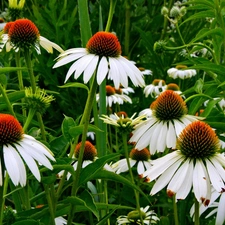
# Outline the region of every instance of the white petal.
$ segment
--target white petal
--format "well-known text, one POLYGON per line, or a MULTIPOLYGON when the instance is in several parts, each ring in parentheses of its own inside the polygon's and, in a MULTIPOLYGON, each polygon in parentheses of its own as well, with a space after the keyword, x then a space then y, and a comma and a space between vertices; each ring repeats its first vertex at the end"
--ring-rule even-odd
POLYGON ((39 182, 40 182, 41 176, 40 178, 40 173, 37 165, 34 159, 25 151, 24 150, 20 145, 16 144, 15 145, 15 146, 22 157, 26 163, 28 167, 31 171, 32 173, 39 182))
POLYGON ((161 141, 159 138, 158 138, 160 134, 162 129, 164 128, 163 123, 164 122, 161 122, 157 123, 155 127, 153 132, 152 133, 150 141, 150 151, 151 153, 155 153, 157 150, 157 146, 159 146, 161 141))
MULTIPOLYGON (((159 178, 154 185, 150 193, 152 195, 153 195, 164 188, 170 181, 172 177, 173 177, 175 172, 179 167, 183 160, 184 159, 180 158, 172 164, 170 164, 172 165, 166 168, 166 169, 159 178)), ((151 166, 150 170, 152 168, 151 166)), ((166 165, 166 162, 165 163, 166 165)))
POLYGON ((173 124, 170 120, 168 123, 168 130, 166 140, 167 146, 168 148, 172 148, 175 149, 176 145, 176 138, 177 140, 175 129, 173 124))
POLYGON ((93 75, 95 70, 97 67, 98 62, 99 58, 99 56, 93 55, 94 57, 92 59, 89 63, 87 67, 85 68, 83 76, 84 83, 87 83, 93 75))
POLYGON ((223 192, 220 198, 219 205, 218 204, 218 209, 216 219, 216 224, 214 225, 223 225, 225 220, 225 203, 224 205, 225 201, 225 193, 223 192))
POLYGON ((6 146, 3 147, 3 153, 5 165, 7 171, 9 175, 9 176, 16 187, 19 184, 21 184, 21 186, 25 186, 26 184, 26 172, 24 164, 21 158, 15 149, 10 145, 8 147, 6 146))
POLYGON ((138 174, 143 174, 145 170, 144 165, 142 161, 139 161, 137 166, 137 170, 138 174))
POLYGON ((162 123, 162 127, 158 137, 157 136, 158 141, 157 144, 157 148, 158 152, 164 152, 164 151, 166 147, 166 138, 168 130, 167 129, 167 125, 166 123, 162 123))
POLYGON ((97 75, 97 83, 100 85, 105 78, 107 74, 109 69, 108 66, 108 62, 106 58, 106 57, 103 56, 100 61, 98 66, 97 75))
POLYGON ((177 190, 176 198, 179 199, 185 199, 189 193, 191 189, 192 185, 193 172, 194 166, 193 162, 194 161, 190 160, 188 166, 187 172, 184 180, 182 185, 179 190, 177 190))

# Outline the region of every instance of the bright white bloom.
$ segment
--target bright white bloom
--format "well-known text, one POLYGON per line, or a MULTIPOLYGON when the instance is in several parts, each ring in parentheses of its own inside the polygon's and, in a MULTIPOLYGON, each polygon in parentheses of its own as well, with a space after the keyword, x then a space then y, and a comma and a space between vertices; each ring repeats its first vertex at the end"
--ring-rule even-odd
MULTIPOLYGON (((130 166, 132 167, 136 167, 139 175, 143 174, 144 172, 145 171, 151 167, 150 153, 148 149, 144 148, 146 149, 141 150, 141 151, 134 149, 131 150, 129 157, 130 166)), ((127 172, 129 170, 128 166, 127 161, 126 159, 122 159, 117 162, 111 165, 112 169, 118 174, 119 174, 123 172, 127 172)))
POLYGON ((117 38, 113 33, 105 32, 97 32, 88 42, 86 48, 75 48, 67 50, 59 55, 58 61, 53 68, 59 67, 74 61, 66 75, 65 82, 69 79, 72 74, 74 74, 74 79, 78 79, 83 72, 83 80, 86 84, 91 78, 96 71, 96 75, 97 83, 100 85, 107 76, 108 79, 113 81, 115 88, 119 89, 120 85, 126 88, 128 87, 128 76, 134 85, 143 87, 145 85, 143 75, 137 67, 131 62, 125 58, 121 56, 121 47, 119 42, 117 38))
POLYGON ((148 118, 152 116, 153 112, 151 108, 146 108, 148 109, 145 109, 139 112, 138 116, 139 114, 139 116, 143 115, 147 116, 145 117, 148 118))
POLYGON ((146 96, 147 98, 150 94, 152 98, 156 98, 161 93, 166 90, 166 84, 164 80, 155 79, 152 83, 153 84, 147 85, 144 89, 145 98, 146 96))
POLYGON ((127 224, 132 224, 141 225, 141 221, 140 216, 142 217, 144 224, 148 225, 151 224, 157 224, 157 223, 160 219, 158 218, 156 214, 153 210, 149 211, 148 211, 150 207, 148 206, 144 207, 146 208, 141 207, 140 209, 141 213, 141 215, 140 215, 138 210, 133 211, 129 212, 127 216, 119 216, 117 219, 117 223, 118 225, 127 224))
MULTIPOLYGON (((125 103, 123 102, 127 102, 131 104, 132 104, 132 102, 131 98, 127 95, 122 93, 122 89, 116 89, 113 87, 109 85, 106 85, 106 106, 112 107, 113 104, 117 104, 121 105, 125 103), (118 90, 120 90, 120 93, 118 93, 118 90)), ((99 102, 100 100, 100 96, 98 92, 96 95, 96 102, 101 103, 99 102)))
POLYGON ((160 94, 158 98, 151 104, 152 116, 149 116, 146 120, 134 127, 133 134, 129 142, 135 142, 136 144, 135 149, 142 149, 148 146, 152 155, 158 152, 164 152, 165 148, 170 148, 174 149, 176 146, 176 140, 181 131, 189 124, 194 121, 196 121, 198 117, 187 114, 187 108, 185 103, 180 95, 171 90, 167 90, 160 94))
POLYGON ((177 150, 162 157, 152 161, 152 167, 143 173, 143 177, 147 177, 145 181, 152 181, 157 179, 150 193, 152 196, 167 186, 167 193, 170 197, 175 195, 176 199, 185 199, 192 188, 197 201, 201 202, 205 205, 209 204, 211 197, 211 185, 219 192, 224 187, 225 175, 225 171, 223 167, 225 166, 225 159, 223 155, 219 153, 219 140, 214 130, 207 124, 201 121, 195 121, 186 127, 179 136, 177 144, 177 150))
POLYGON ((19 185, 26 186, 27 176, 26 168, 24 164, 25 163, 37 180, 40 182, 41 178, 37 163, 41 164, 49 169, 53 169, 49 159, 55 161, 52 152, 44 145, 40 142, 35 139, 31 136, 24 134, 22 128, 20 124, 13 116, 6 114, 0 114, 0 145, 2 145, 2 149, 3 153, 0 159, 0 185, 3 185, 2 176, 3 172, 2 167, 7 171, 12 181, 15 186, 19 185))
POLYGON ((15 21, 7 23, 4 28, 4 32, 0 37, 0 53, 4 47, 5 46, 6 46, 6 50, 7 52, 13 49, 17 52, 21 49, 28 49, 32 46, 37 52, 39 54, 41 53, 40 48, 41 45, 47 52, 51 53, 53 52, 53 48, 60 52, 63 52, 63 49, 61 47, 45 38, 45 37, 40 36, 39 31, 33 22, 27 19, 19 19, 15 21))
POLYGON ((130 87, 126 87, 128 88, 120 88, 123 94, 129 95, 128 94, 130 93, 134 93, 134 89, 130 87))
POLYGON ((168 76, 173 78, 174 79, 178 78, 183 79, 191 78, 192 77, 196 75, 197 74, 196 70, 192 69, 185 69, 188 67, 181 65, 179 65, 175 68, 170 68, 167 72, 168 76))

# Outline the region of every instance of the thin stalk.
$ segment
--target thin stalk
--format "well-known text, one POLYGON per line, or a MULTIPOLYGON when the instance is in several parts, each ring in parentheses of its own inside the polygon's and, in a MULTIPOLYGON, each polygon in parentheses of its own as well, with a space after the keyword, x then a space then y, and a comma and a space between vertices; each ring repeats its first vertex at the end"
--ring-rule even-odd
POLYGON ((124 39, 125 37, 124 46, 124 53, 127 57, 129 53, 130 39, 130 27, 131 23, 130 22, 131 12, 130 10, 131 6, 131 2, 130 0, 126 0, 125 3, 125 32, 124 39))
MULTIPOLYGON (((78 190, 79 184, 80 175, 82 167, 84 150, 86 138, 87 135, 89 122, 92 108, 95 97, 96 92, 97 88, 97 80, 95 79, 95 75, 94 75, 91 87, 89 93, 87 101, 85 106, 84 113, 81 120, 80 125, 83 125, 83 131, 82 136, 81 145, 79 153, 78 162, 74 180, 72 186, 71 196, 76 196, 78 190)), ((73 205, 71 205, 67 223, 67 225, 71 225, 74 216, 75 206, 73 205)))
POLYGON ((195 225, 200 225, 199 220, 199 203, 195 197, 195 211, 194 215, 195 221, 195 225))
POLYGON ((179 225, 178 214, 177 206, 176 199, 176 195, 174 195, 173 198, 173 203, 174 217, 174 221, 175 225, 179 225))
POLYGON ((0 85, 0 92, 2 95, 4 99, 8 109, 11 115, 13 115, 15 118, 16 116, 13 109, 13 108, 5 91, 5 90, 1 84, 0 85))
MULTIPOLYGON (((132 170, 131 165, 130 167, 129 154, 127 144, 128 140, 127 139, 127 133, 125 132, 122 133, 123 144, 125 155, 128 167, 129 173, 131 179, 131 183, 135 185, 135 183, 132 170)), ((139 212, 141 223, 143 225, 144 223, 143 224, 143 219, 141 215, 142 215, 141 213, 139 200, 139 196, 136 190, 134 190, 134 192, 136 203, 136 207, 139 212)))
POLYGON ((32 120, 34 115, 35 115, 35 110, 31 109, 29 109, 28 115, 24 125, 23 128, 23 129, 25 133, 30 124, 32 120))
POLYGON ((110 6, 108 18, 107 23, 105 30, 107 32, 109 32, 111 25, 113 16, 115 9, 115 5, 116 7, 117 0, 110 0, 110 6))

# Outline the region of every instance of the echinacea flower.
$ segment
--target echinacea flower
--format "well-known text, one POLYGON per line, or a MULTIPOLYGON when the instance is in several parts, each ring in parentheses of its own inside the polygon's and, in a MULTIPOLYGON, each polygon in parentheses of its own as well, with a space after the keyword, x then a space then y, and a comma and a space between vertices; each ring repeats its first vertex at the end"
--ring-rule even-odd
POLYGON ((106 77, 114 82, 115 88, 119 88, 121 83, 124 88, 128 87, 128 76, 134 85, 144 87, 144 82, 143 75, 137 67, 131 62, 124 57, 121 56, 121 47, 119 42, 115 34, 108 32, 98 32, 90 38, 85 48, 75 48, 67 50, 59 55, 58 59, 59 61, 52 68, 56 68, 71 62, 75 61, 72 65, 67 73, 65 81, 66 82, 74 72, 74 78, 78 79, 83 72, 83 79, 84 83, 87 83, 96 71, 96 76, 97 82, 99 86, 106 77))
MULTIPOLYGON (((145 173, 143 172, 151 167, 150 153, 148 149, 146 148, 141 150, 132 149, 129 155, 129 159, 130 165, 131 167, 135 167, 137 168, 137 172, 139 175, 145 173)), ((122 159, 118 161, 111 165, 112 169, 116 172, 115 173, 119 174, 123 172, 127 172, 129 169, 127 162, 127 159, 122 159)))
MULTIPOLYGON (((107 106, 111 107, 113 104, 117 104, 121 105, 125 102, 127 102, 131 104, 132 102, 131 98, 127 95, 122 93, 122 89, 116 89, 113 87, 109 85, 106 85, 106 106, 107 106)), ((100 98, 100 96, 98 92, 96 95, 96 102, 99 102, 100 98)))
POLYGON ((41 164, 49 169, 53 169, 49 159, 55 161, 52 152, 44 145, 29 135, 24 134, 21 126, 17 119, 11 115, 7 114, 0 114, 0 145, 1 149, 0 166, 0 185, 2 186, 3 183, 2 176, 5 172, 2 168, 7 171, 12 181, 15 186, 19 185, 24 186, 26 185, 27 176, 25 163, 27 166, 38 181, 41 181, 40 173, 38 168, 37 163, 41 164))
POLYGON ((191 78, 192 77, 196 75, 197 74, 196 70, 192 69, 188 69, 187 66, 183 65, 177 65, 176 68, 170 68, 167 72, 168 76, 174 79, 178 78, 183 79, 191 78))
POLYGON ((0 44, 0 52, 5 45, 6 47, 6 51, 11 51, 9 50, 14 49, 16 51, 29 49, 30 47, 34 48, 37 52, 39 54, 41 53, 40 48, 41 45, 47 52, 51 53, 53 52, 53 48, 60 52, 63 52, 63 49, 61 47, 45 38, 45 37, 40 36, 39 30, 33 22, 27 19, 19 19, 15 21, 7 23, 4 28, 4 32, 1 36, 2 41, 1 39, 2 44, 0 44))
POLYGON ((146 96, 147 98, 150 94, 152 98, 158 97, 157 96, 161 93, 166 90, 166 84, 164 80, 156 79, 154 79, 152 83, 153 84, 147 85, 144 89, 145 98, 146 96))
POLYGON ((207 124, 201 121, 194 121, 185 128, 180 135, 177 142, 177 150, 158 159, 152 161, 152 167, 143 173, 143 177, 148 177, 145 179, 149 182, 157 179, 150 193, 152 196, 161 190, 167 185, 167 194, 171 197, 175 195, 177 199, 185 199, 192 188, 196 199, 205 205, 209 204, 211 197, 211 185, 219 192, 223 190, 225 178, 225 172, 224 168, 225 164, 225 157, 220 153, 219 140, 214 130, 207 124))
POLYGON ((148 211, 150 207, 148 206, 144 207, 146 208, 141 207, 140 209, 140 213, 139 214, 139 210, 135 210, 130 212, 125 216, 126 215, 119 216, 117 219, 117 224, 120 225, 125 224, 140 225, 142 224, 141 219, 142 218, 144 224, 148 225, 151 224, 157 224, 157 223, 160 219, 158 218, 156 213, 152 210, 148 211), (140 214, 141 212, 141 216, 140 214))
POLYGON ((136 142, 135 149, 142 149, 148 146, 152 155, 156 152, 164 152, 165 148, 175 148, 176 144, 176 140, 181 131, 189 124, 197 119, 198 117, 187 114, 187 108, 186 104, 180 95, 171 90, 166 90, 160 94, 158 98, 151 104, 152 116, 149 116, 146 120, 134 127, 134 131, 132 131, 132 136, 129 142, 136 142))

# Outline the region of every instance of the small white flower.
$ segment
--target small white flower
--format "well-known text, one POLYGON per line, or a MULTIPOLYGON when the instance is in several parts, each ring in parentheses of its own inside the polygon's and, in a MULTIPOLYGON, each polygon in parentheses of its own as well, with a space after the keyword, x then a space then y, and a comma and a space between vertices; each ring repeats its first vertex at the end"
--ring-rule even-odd
POLYGON ((178 78, 183 79, 191 78, 192 77, 196 75, 197 74, 196 70, 192 69, 187 69, 187 67, 185 66, 180 65, 175 68, 171 68, 168 70, 167 71, 168 76, 173 78, 174 79, 178 78))
POLYGON ((154 79, 156 80, 153 80, 152 84, 148 85, 144 88, 144 91, 145 97, 148 97, 150 94, 152 98, 156 98, 161 93, 166 90, 166 84, 164 80, 154 79))

